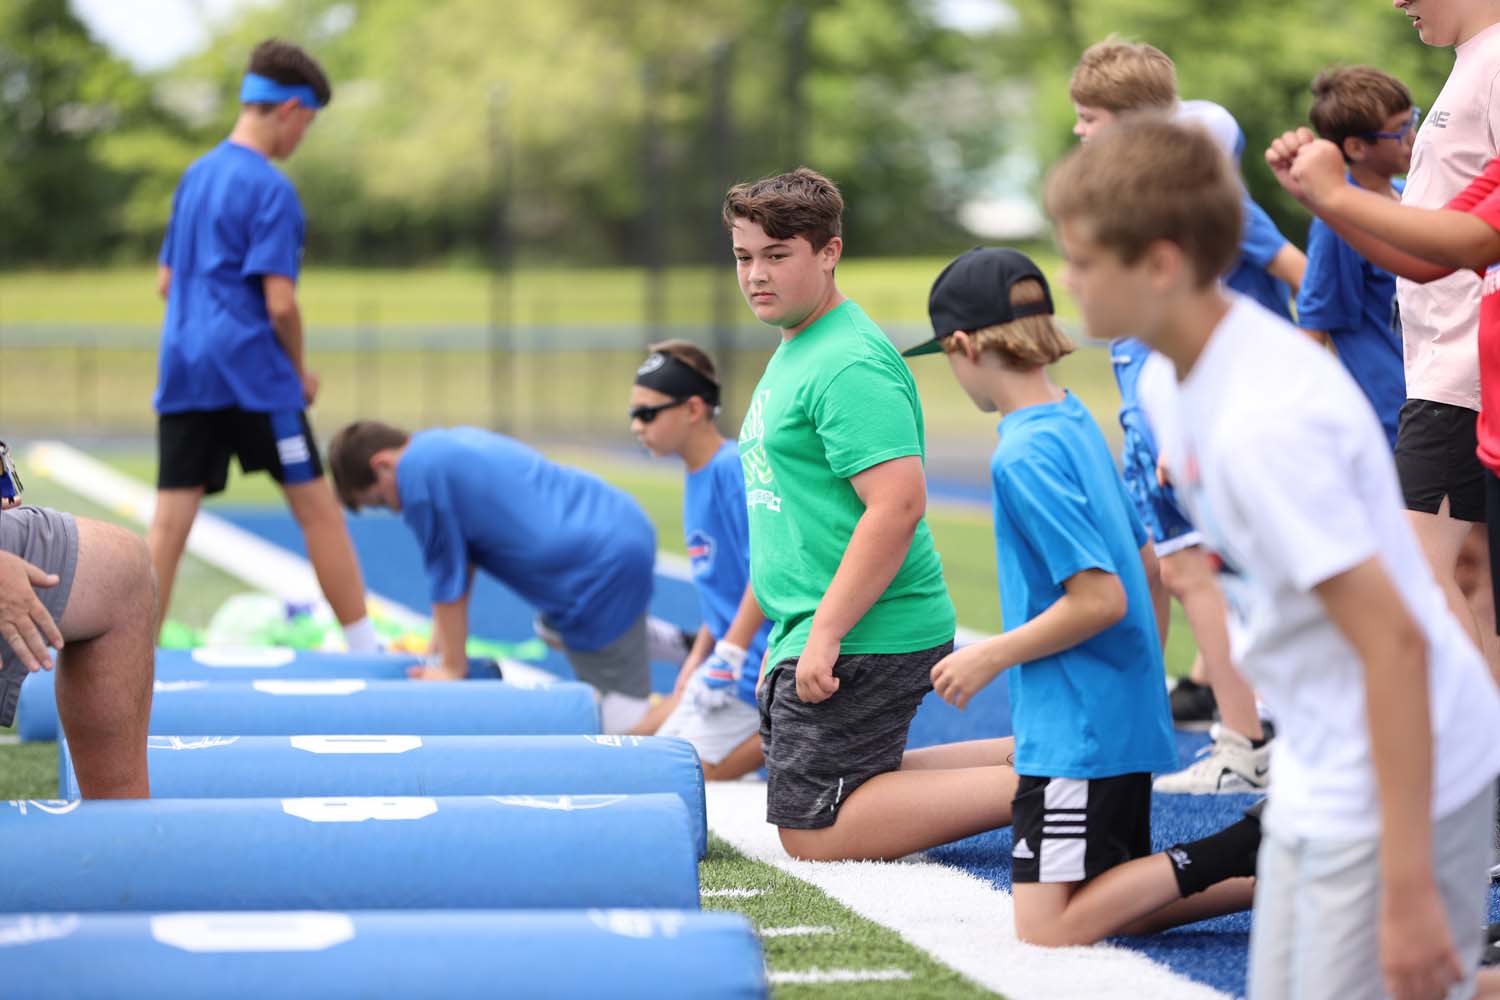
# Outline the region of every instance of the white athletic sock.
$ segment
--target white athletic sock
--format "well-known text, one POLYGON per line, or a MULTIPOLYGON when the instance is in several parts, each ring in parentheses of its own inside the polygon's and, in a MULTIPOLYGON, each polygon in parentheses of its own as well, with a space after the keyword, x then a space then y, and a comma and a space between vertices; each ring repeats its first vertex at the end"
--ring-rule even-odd
POLYGON ((377 638, 373 624, 368 616, 355 622, 341 627, 349 653, 365 653, 378 652, 381 648, 377 638))

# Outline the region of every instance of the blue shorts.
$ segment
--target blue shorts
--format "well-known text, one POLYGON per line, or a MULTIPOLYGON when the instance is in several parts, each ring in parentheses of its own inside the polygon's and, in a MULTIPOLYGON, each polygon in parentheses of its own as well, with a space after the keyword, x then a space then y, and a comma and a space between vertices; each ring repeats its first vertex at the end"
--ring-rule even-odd
POLYGON ((1167 555, 1199 543, 1201 537, 1184 513, 1171 486, 1162 487, 1157 480, 1157 455, 1151 441, 1126 422, 1124 430, 1124 442, 1122 448, 1122 476, 1138 515, 1157 549, 1157 555, 1167 555))

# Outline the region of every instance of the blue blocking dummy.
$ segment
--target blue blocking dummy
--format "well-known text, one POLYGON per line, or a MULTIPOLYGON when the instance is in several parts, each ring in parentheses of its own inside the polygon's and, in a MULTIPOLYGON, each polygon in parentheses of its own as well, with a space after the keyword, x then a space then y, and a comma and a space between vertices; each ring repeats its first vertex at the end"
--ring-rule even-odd
POLYGON ((151 734, 175 735, 211 733, 266 735, 405 733, 424 735, 550 735, 599 733, 600 725, 593 688, 577 682, 563 682, 543 687, 521 687, 500 680, 454 683, 349 679, 267 679, 247 682, 211 681, 157 681, 150 723, 151 734))
POLYGON ((7 874, 0 881, 0 912, 342 909, 559 909, 589 907, 698 908, 698 872, 692 823, 678 795, 226 799, 0 803, 0 842, 8 846, 7 874))
POLYGON ((760 945, 748 922, 738 914, 615 909, 580 912, 406 912, 83 914, 0 916, 0 967, 5 968, 6 991, 35 1000, 111 998, 212 997, 216 1000, 317 1000, 338 995, 377 998, 443 997, 447 1000, 604 997, 622 1000, 758 1000, 769 995, 760 945))
MULTIPOLYGON (((155 676, 158 681, 199 680, 229 680, 246 681, 273 678, 326 678, 405 679, 409 668, 422 662, 418 656, 391 654, 354 654, 274 648, 235 650, 204 649, 155 651, 155 676)), ((31 675, 21 689, 17 732, 22 742, 57 740, 59 732, 53 671, 44 671, 31 675)), ((469 679, 500 679, 500 668, 492 658, 469 658, 469 679)))
MULTIPOLYGON (((240 798, 351 795, 369 796, 670 793, 681 797, 692 821, 698 854, 702 858, 707 846, 704 786, 701 766, 691 744, 679 739, 625 736, 301 736, 285 737, 149 737, 148 764, 154 798, 240 798)), ((61 755, 60 793, 67 800, 81 797, 69 756, 61 755)))

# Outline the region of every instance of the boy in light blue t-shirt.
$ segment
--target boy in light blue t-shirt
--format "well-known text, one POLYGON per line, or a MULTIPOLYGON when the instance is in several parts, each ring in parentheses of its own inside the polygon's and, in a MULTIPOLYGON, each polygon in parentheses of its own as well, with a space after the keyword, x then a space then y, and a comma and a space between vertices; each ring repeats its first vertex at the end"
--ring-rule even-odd
POLYGON ((1143 932, 1249 907, 1260 821, 1250 816, 1218 834, 1151 855, 1151 774, 1177 766, 1153 601, 1158 572, 1152 548, 1097 425, 1077 398, 1053 385, 1043 368, 1074 349, 1054 321, 1047 281, 1031 260, 1011 249, 976 248, 951 263, 936 280, 928 304, 937 341, 907 353, 945 352, 960 385, 981 410, 1001 412, 1000 439, 991 462, 999 585, 1005 633, 956 650, 932 668, 936 694, 960 708, 1003 670, 1010 669, 1017 783, 1012 812, 1016 930, 1023 941, 1058 946, 1091 943, 1111 934, 1143 932))
POLYGON ((467 675, 466 645, 469 631, 469 601, 475 569, 489 573, 539 611, 538 632, 559 645, 579 677, 600 691, 604 732, 629 732, 647 711, 650 682, 646 620, 654 582, 655 529, 631 496, 586 472, 551 462, 532 448, 500 434, 472 427, 432 429, 415 434, 372 420, 346 425, 329 444, 329 466, 341 501, 350 511, 379 506, 399 514, 418 540, 429 581, 438 662, 416 672, 420 680, 461 679, 467 675))
POLYGON ((749 584, 749 530, 744 479, 737 443, 724 438, 715 425, 720 389, 713 360, 695 344, 678 339, 655 344, 638 370, 630 397, 631 430, 652 455, 681 457, 686 469, 683 515, 684 536, 702 612, 702 624, 682 668, 672 698, 652 712, 663 712, 657 735, 682 737, 695 745, 707 780, 731 780, 757 769, 763 762, 755 688, 771 628, 749 584))

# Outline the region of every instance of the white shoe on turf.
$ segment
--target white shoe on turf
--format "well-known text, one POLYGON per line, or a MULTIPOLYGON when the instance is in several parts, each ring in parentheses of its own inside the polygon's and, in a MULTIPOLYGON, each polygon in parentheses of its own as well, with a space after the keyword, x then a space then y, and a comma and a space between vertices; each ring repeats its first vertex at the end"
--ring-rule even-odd
POLYGON ((1264 791, 1269 783, 1269 742, 1255 749, 1248 738, 1239 733, 1216 724, 1211 729, 1212 743, 1199 752, 1199 760, 1183 770, 1157 778, 1152 786, 1156 792, 1182 794, 1209 794, 1250 793, 1264 791))

